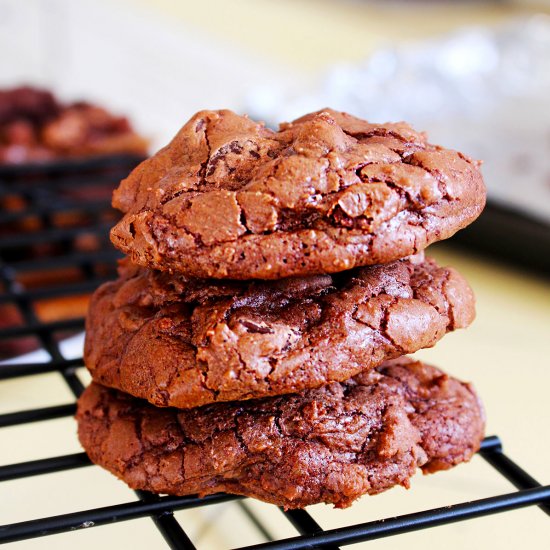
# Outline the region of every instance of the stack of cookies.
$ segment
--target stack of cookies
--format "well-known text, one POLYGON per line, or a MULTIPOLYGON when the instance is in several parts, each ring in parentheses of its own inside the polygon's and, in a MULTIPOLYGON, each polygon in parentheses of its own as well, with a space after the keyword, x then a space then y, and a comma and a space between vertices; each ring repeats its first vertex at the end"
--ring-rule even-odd
POLYGON ((375 125, 340 112, 324 110, 282 125, 278 132, 229 111, 204 111, 195 115, 166 147, 136 168, 114 193, 113 204, 125 214, 111 232, 112 242, 129 256, 120 263, 120 278, 99 288, 93 297, 87 321, 85 360, 94 380, 78 403, 79 439, 91 458, 136 489, 179 495, 226 492, 250 496, 293 509, 324 501, 344 508, 363 493, 375 494, 398 484, 406 486, 418 467, 426 473, 446 469, 469 459, 479 447, 484 431, 484 412, 472 387, 404 355, 433 345, 449 331, 468 326, 474 318, 474 297, 466 281, 454 269, 441 267, 421 252, 432 242, 447 238, 473 221, 485 206, 485 190, 478 163, 459 153, 429 144, 426 137, 403 123, 375 125))

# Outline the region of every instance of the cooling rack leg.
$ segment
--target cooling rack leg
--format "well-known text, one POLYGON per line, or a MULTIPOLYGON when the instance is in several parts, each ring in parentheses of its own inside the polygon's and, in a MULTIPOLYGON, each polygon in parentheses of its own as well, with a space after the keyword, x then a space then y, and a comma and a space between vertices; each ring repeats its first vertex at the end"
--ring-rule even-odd
MULTIPOLYGON (((493 436, 485 439, 479 454, 492 466, 507 479, 517 488, 521 490, 528 489, 540 488, 541 484, 520 467, 506 455, 503 453, 501 441, 497 437, 493 436)), ((539 504, 539 508, 544 511, 547 515, 550 515, 550 504, 539 504)))

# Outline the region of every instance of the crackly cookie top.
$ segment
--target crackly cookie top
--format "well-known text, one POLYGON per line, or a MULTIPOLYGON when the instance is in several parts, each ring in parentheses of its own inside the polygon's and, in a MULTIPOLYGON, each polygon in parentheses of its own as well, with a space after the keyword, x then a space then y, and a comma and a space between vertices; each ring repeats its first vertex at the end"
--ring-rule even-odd
POLYGON ((479 447, 484 428, 483 409, 472 387, 448 376, 436 368, 402 357, 346 381, 292 395, 241 402, 219 403, 186 411, 159 409, 125 394, 94 384, 88 387, 79 400, 77 416, 80 441, 92 460, 124 480, 133 488, 178 495, 198 494, 204 495, 222 491, 249 496, 293 509, 324 501, 343 508, 364 493, 375 494, 398 484, 406 486, 419 466, 425 473, 447 469, 470 458, 479 447))
POLYGON ((281 125, 278 132, 228 110, 199 112, 186 123, 170 144, 136 168, 114 193, 112 204, 126 214, 111 232, 113 243, 131 256, 134 263, 159 269, 177 271, 191 276, 241 279, 256 278, 273 279, 288 276, 336 272, 356 266, 387 262, 415 253, 434 240, 445 238, 474 220, 484 206, 485 192, 478 164, 459 153, 428 144, 425 136, 404 123, 373 124, 346 114, 327 109, 281 125))
POLYGON ((240 400, 291 393, 346 379, 387 359, 434 345, 446 332, 469 325, 474 315, 474 297, 466 281, 453 268, 443 268, 421 256, 381 266, 358 268, 338 274, 283 279, 279 281, 222 281, 193 279, 133 266, 126 260, 121 264, 121 278, 100 287, 92 298, 88 315, 84 360, 95 381, 148 400, 156 405, 190 408, 218 401, 240 400))

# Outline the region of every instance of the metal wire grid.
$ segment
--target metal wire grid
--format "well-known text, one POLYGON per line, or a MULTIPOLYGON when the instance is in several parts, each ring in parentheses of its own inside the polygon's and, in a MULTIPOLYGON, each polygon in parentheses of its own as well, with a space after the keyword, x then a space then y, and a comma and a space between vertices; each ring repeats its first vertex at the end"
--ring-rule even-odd
MULTIPOLYGON (((0 200, 17 195, 23 198, 14 208, 3 208, 0 217, 0 309, 7 304, 16 308, 22 321, 18 326, 3 326, 0 330, 0 343, 32 335, 50 355, 50 360, 13 365, 0 365, 0 380, 57 371, 77 399, 84 388, 75 371, 83 365, 82 359, 64 359, 58 343, 58 334, 81 330, 85 324, 83 318, 44 322, 36 314, 34 304, 40 299, 67 296, 91 291, 114 274, 114 262, 118 255, 108 244, 105 212, 109 210, 108 197, 83 201, 82 196, 70 199, 61 195, 64 189, 94 188, 99 182, 113 187, 139 159, 132 157, 111 157, 84 161, 52 163, 45 167, 0 167, 0 200), (21 274, 67 267, 78 268, 81 277, 74 282, 28 288, 20 280, 21 274), (55 222, 55 214, 68 211, 92 217, 85 226, 58 227, 55 222), (75 243, 81 234, 94 235, 99 246, 92 250, 79 250, 75 243), (40 249, 38 258, 33 247, 45 244, 61 245, 45 252, 40 249), (34 219, 33 232, 21 229, 29 219, 34 219), (6 233, 6 224, 16 229, 6 233)), ((0 525, 0 544, 150 516, 171 549, 194 549, 194 545, 174 516, 174 511, 235 500, 250 520, 269 542, 245 547, 249 549, 278 549, 333 548, 535 505, 550 516, 550 485, 543 486, 505 455, 499 437, 491 436, 484 439, 480 455, 516 487, 517 491, 460 504, 324 531, 306 510, 280 510, 300 534, 292 538, 272 540, 268 528, 246 504, 246 500, 234 495, 218 494, 205 497, 163 497, 136 490, 137 499, 130 502, 4 525, 0 525)), ((90 466, 90 462, 84 452, 0 466, 0 482, 90 466)), ((74 402, 0 415, 0 428, 74 415, 75 406, 74 402)))

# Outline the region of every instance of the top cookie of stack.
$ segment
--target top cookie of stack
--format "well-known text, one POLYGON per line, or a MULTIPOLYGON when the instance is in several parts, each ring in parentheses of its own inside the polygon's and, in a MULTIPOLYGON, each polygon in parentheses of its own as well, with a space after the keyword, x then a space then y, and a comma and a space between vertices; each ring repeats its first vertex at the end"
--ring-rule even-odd
POLYGON ((387 263, 421 251, 433 242, 447 238, 473 221, 481 212, 485 203, 485 190, 478 163, 460 153, 427 143, 426 136, 404 123, 373 124, 346 114, 327 109, 281 125, 278 132, 230 111, 199 111, 180 131, 170 144, 136 168, 114 193, 113 205, 126 214, 110 232, 113 243, 139 265, 201 278, 269 279, 340 272, 358 266, 387 263))

